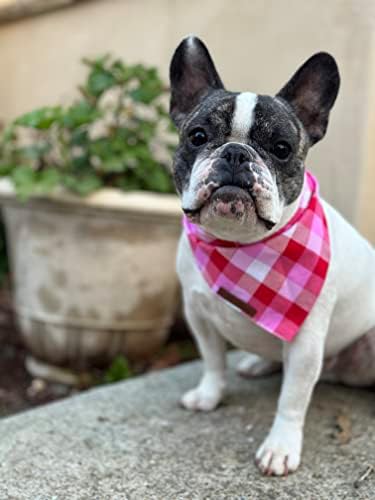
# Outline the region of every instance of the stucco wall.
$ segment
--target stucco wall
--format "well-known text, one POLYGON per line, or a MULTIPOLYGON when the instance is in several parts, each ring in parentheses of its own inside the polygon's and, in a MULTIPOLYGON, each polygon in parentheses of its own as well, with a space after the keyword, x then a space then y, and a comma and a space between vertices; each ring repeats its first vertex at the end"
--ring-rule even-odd
POLYGON ((369 155, 369 137, 365 133, 371 108, 375 106, 375 95, 370 98, 369 87, 374 48, 372 38, 375 26, 373 0, 318 0, 311 2, 296 0, 199 0, 96 0, 59 11, 9 24, 0 27, 0 118, 8 119, 33 107, 61 101, 66 102, 74 93, 73 88, 82 78, 83 70, 79 63, 79 57, 112 51, 131 62, 142 61, 158 65, 166 79, 168 64, 173 50, 183 35, 193 32, 204 38, 209 46, 227 87, 234 90, 248 90, 264 93, 275 93, 300 64, 313 53, 322 50, 330 51, 337 59, 342 74, 342 86, 326 138, 311 151, 307 164, 319 175, 323 193, 352 221, 361 219, 361 226, 375 239, 371 211, 375 212, 375 200, 366 199, 366 203, 359 205, 359 192, 366 193, 361 182, 373 182, 375 155, 369 155))
POLYGON ((368 120, 366 131, 366 140, 365 153, 360 182, 360 193, 356 221, 357 225, 361 231, 369 240, 375 244, 375 37, 372 38, 372 58, 369 70, 370 78, 369 85, 370 93, 369 97, 368 120))

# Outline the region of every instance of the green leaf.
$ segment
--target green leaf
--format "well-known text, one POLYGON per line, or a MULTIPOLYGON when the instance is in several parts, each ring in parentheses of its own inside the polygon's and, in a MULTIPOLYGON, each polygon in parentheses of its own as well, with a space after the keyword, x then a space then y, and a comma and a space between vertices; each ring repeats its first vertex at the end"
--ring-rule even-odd
POLYGON ((16 188, 16 193, 21 200, 25 201, 32 195, 44 195, 49 193, 60 184, 60 175, 58 171, 51 169, 40 171, 36 171, 26 165, 22 165, 15 168, 12 172, 11 177, 16 188))
POLYGON ((13 179, 16 184, 22 184, 32 182, 35 178, 36 172, 29 167, 24 165, 21 165, 16 167, 13 171, 12 175, 13 179))
POLYGON ((76 156, 70 159, 70 165, 71 169, 70 169, 72 174, 77 175, 78 179, 82 174, 90 173, 88 174, 95 174, 95 172, 91 170, 91 167, 89 159, 87 152, 84 152, 81 156, 76 156))
POLYGON ((68 108, 62 116, 61 121, 62 125, 70 129, 80 127, 83 125, 91 123, 100 117, 102 113, 97 109, 86 101, 82 100, 76 104, 68 108))
POLYGON ((3 177, 8 176, 11 174, 15 167, 14 164, 2 163, 0 163, 0 177, 3 177))
POLYGON ((129 364, 127 360, 124 356, 120 355, 115 358, 110 366, 106 372, 104 376, 104 383, 112 383, 130 378, 133 374, 129 364))
POLYGON ((118 178, 114 180, 114 186, 124 191, 131 191, 142 190, 143 186, 141 180, 135 176, 131 176, 129 175, 125 177, 118 177, 118 178))
POLYGON ((61 106, 55 107, 45 107, 37 109, 29 113, 27 113, 16 119, 14 123, 17 125, 44 130, 50 128, 52 124, 56 122, 60 119, 62 111, 61 106))
POLYGON ((131 67, 126 66, 121 60, 115 60, 111 66, 111 70, 118 84, 124 84, 132 78, 133 74, 131 67))
POLYGON ((94 174, 89 174, 78 176, 67 174, 62 177, 62 181, 65 186, 69 189, 81 196, 86 196, 103 186, 102 180, 94 174))
POLYGON ((51 149, 51 145, 47 142, 40 142, 31 146, 23 147, 25 148, 20 148, 18 151, 20 155, 27 159, 33 160, 37 160, 44 156, 51 149))
POLYGON ((24 165, 21 165, 14 168, 11 177, 13 181, 16 188, 16 192, 18 197, 23 201, 29 198, 33 193, 35 189, 36 179, 36 172, 29 167, 24 165))
POLYGON ((173 192, 173 183, 170 176, 167 171, 161 168, 154 168, 147 178, 146 189, 153 191, 160 192, 164 193, 173 192))
POLYGON ((13 140, 15 137, 15 124, 13 123, 9 124, 11 125, 6 126, 2 134, 2 141, 4 144, 9 142, 13 140))
POLYGON ((84 64, 90 68, 97 69, 102 69, 111 58, 110 54, 105 54, 103 55, 98 57, 94 59, 87 58, 87 57, 82 58, 82 60, 83 64, 84 64))
POLYGON ((37 181, 36 192, 39 194, 47 194, 51 192, 59 185, 61 177, 60 173, 56 170, 52 169, 48 169, 37 173, 37 181))
POLYGON ((121 173, 125 171, 126 169, 126 165, 124 161, 121 157, 122 156, 112 156, 103 160, 100 170, 103 172, 108 173, 121 173))
POLYGON ((151 82, 146 82, 142 85, 130 93, 131 97, 136 101, 142 102, 146 104, 149 104, 162 93, 162 86, 156 81, 149 81, 151 82))
POLYGON ((106 90, 110 88, 111 86, 115 85, 116 81, 113 75, 109 72, 105 70, 94 70, 90 75, 88 79, 87 85, 87 89, 92 96, 98 97, 106 90))
POLYGON ((89 141, 88 134, 86 129, 81 127, 79 128, 73 129, 73 130, 70 137, 70 145, 75 146, 82 146, 86 145, 89 141))

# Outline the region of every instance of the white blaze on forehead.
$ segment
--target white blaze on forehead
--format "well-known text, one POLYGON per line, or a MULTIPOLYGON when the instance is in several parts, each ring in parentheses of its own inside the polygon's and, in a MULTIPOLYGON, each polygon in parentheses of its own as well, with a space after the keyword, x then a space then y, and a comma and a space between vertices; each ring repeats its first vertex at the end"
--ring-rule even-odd
POLYGON ((239 94, 236 98, 235 105, 235 109, 232 122, 231 139, 240 142, 247 142, 248 133, 253 123, 254 115, 254 110, 257 103, 257 95, 250 92, 245 92, 239 94))

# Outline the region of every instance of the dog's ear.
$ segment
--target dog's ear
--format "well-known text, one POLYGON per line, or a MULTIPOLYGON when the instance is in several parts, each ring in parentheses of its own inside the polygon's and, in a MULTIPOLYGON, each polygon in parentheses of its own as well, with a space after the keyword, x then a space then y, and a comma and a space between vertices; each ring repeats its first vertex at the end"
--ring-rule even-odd
POLYGON ((170 113, 171 117, 177 126, 182 122, 184 118, 198 103, 202 96, 212 90, 224 88, 207 48, 199 38, 191 36, 184 39, 177 48, 173 56, 170 67, 171 98, 170 105, 170 113))
POLYGON ((329 113, 336 99, 340 84, 340 78, 338 68, 334 58, 327 53, 322 52, 314 55, 303 64, 277 95, 285 100, 291 105, 307 132, 310 139, 311 145, 322 139, 325 134, 328 123, 329 113))

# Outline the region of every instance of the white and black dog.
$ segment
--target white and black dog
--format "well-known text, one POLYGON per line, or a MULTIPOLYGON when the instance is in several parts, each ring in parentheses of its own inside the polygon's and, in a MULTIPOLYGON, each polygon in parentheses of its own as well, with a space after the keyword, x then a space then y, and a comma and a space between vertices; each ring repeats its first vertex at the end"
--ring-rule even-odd
MULTIPOLYGON (((174 179, 187 219, 215 238, 247 245, 261 241, 287 225, 297 210, 305 180, 305 159, 309 148, 325 135, 329 114, 337 96, 340 80, 336 61, 328 53, 318 53, 306 61, 275 97, 244 92, 230 92, 225 89, 205 45, 196 37, 185 38, 176 50, 170 67, 171 95, 170 114, 179 131, 180 139, 174 162, 174 179)), ((199 385, 182 396, 182 405, 191 410, 211 411, 221 402, 225 389, 225 353, 227 340, 248 353, 238 367, 239 372, 248 376, 264 375, 283 368, 283 381, 276 415, 271 430, 256 454, 256 463, 264 474, 283 475, 296 470, 300 464, 305 417, 315 384, 319 379, 342 382, 354 386, 368 386, 375 383, 375 251, 366 240, 327 203, 321 199, 329 231, 331 258, 324 284, 312 308, 293 341, 287 342, 267 333, 241 311, 212 291, 198 266, 185 230, 178 249, 177 270, 182 284, 186 317, 198 344, 204 363, 204 373, 199 385)))

